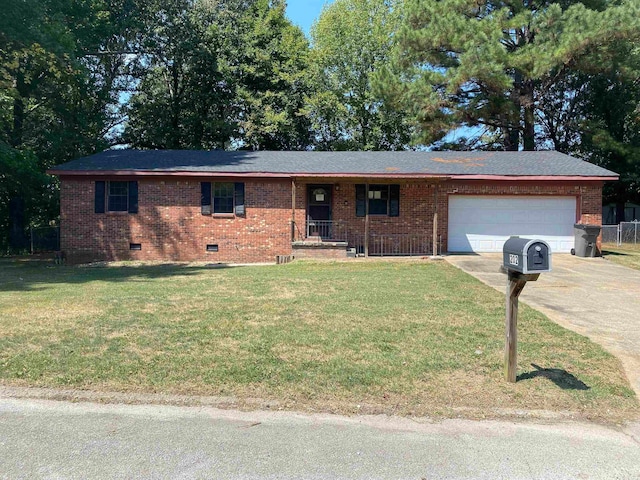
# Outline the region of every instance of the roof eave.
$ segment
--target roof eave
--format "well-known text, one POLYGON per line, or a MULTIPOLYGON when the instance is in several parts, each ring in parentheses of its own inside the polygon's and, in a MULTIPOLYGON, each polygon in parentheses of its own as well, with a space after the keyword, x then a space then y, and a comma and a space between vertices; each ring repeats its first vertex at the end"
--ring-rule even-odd
POLYGON ((269 172, 217 172, 182 170, 67 170, 54 168, 46 171, 49 175, 82 177, 125 176, 145 176, 156 177, 160 176, 201 177, 277 178, 365 178, 408 179, 412 178, 435 179, 470 180, 503 181, 618 181, 620 176, 614 175, 601 176, 587 175, 498 175, 458 174, 408 173, 389 172, 381 173, 343 173, 283 172, 279 173, 269 172))
POLYGON ((107 176, 149 176, 154 177, 158 176, 167 177, 165 176, 196 177, 210 176, 219 177, 247 177, 290 178, 291 174, 281 173, 255 172, 218 172, 196 171, 156 170, 130 170, 126 169, 120 170, 61 170, 51 169, 46 172, 51 175, 64 176, 77 176, 84 177, 107 176))
POLYGON ((64 176, 77 176, 84 177, 107 176, 152 176, 209 177, 236 177, 259 178, 361 178, 365 177, 378 178, 441 178, 448 179, 452 175, 421 173, 342 173, 286 172, 222 172, 179 170, 78 170, 51 169, 46 172, 51 175, 64 176))
POLYGON ((597 176, 591 175, 451 175, 451 178, 457 180, 485 180, 516 181, 616 181, 620 179, 618 175, 597 176))

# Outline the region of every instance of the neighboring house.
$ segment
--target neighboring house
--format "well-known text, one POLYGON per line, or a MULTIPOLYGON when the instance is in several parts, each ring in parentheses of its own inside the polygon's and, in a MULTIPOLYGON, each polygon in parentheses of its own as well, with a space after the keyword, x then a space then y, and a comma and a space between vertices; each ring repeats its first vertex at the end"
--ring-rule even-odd
POLYGON ((569 252, 573 245, 573 223, 601 224, 603 182, 617 180, 618 174, 557 152, 263 152, 112 150, 57 166, 50 172, 61 177, 61 247, 70 262, 131 259, 227 262, 273 262, 278 255, 304 257, 345 257, 349 254, 384 255, 422 255, 445 252, 498 252, 510 234, 546 239, 554 252, 569 252))
POLYGON ((626 203, 624 209, 624 218, 618 221, 616 213, 616 204, 611 203, 603 206, 602 223, 606 225, 615 225, 621 222, 631 222, 640 220, 640 205, 630 203, 626 203))

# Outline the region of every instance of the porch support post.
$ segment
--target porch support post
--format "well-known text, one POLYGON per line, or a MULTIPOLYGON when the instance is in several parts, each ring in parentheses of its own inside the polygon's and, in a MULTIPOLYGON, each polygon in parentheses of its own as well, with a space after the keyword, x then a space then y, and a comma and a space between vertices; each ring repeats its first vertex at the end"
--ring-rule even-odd
POLYGON ((437 243, 438 221, 438 189, 439 185, 436 183, 433 184, 434 192, 434 196, 433 194, 434 202, 433 225, 432 243, 433 251, 433 257, 438 255, 437 243))
POLYGON ((365 258, 369 257, 369 185, 370 184, 366 183, 365 194, 365 229, 364 250, 365 258))
POLYGON ((295 214, 296 208, 296 185, 295 178, 292 178, 291 184, 292 200, 292 207, 291 234, 291 238, 292 242, 296 240, 295 236, 296 228, 295 214))

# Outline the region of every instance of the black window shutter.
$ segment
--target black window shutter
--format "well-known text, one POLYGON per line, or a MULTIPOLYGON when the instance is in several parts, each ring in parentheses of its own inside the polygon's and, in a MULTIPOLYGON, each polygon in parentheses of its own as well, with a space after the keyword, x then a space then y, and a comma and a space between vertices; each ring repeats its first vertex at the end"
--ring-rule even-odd
POLYGON ((138 181, 128 181, 128 213, 134 213, 134 214, 138 213, 138 181))
POLYGON ((356 217, 362 217, 366 216, 366 184, 356 184, 356 217))
POLYGON ((399 207, 400 189, 400 185, 389 185, 389 217, 395 217, 399 216, 399 207))
POLYGON ((212 186, 210 182, 201 182, 201 213, 204 215, 211 215, 211 190, 212 186))
POLYGON ((245 215, 245 184, 241 182, 237 182, 234 186, 234 210, 235 214, 241 216, 245 215))
POLYGON ((95 181, 95 201, 94 203, 95 213, 105 213, 105 193, 106 181, 95 181))

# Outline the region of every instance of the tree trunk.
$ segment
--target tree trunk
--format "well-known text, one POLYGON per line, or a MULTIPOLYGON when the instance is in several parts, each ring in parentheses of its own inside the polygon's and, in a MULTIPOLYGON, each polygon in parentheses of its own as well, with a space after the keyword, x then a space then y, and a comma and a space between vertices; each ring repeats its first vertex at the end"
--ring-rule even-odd
POLYGON ((22 144, 23 138, 24 110, 24 102, 22 97, 16 96, 13 103, 13 122, 11 138, 11 147, 18 148, 22 144))
POLYGON ((626 221, 625 216, 625 206, 627 201, 629 201, 629 195, 627 191, 628 183, 621 181, 617 181, 614 188, 615 194, 616 216, 616 223, 618 223, 626 221))
POLYGON ((25 109, 24 99, 27 95, 27 90, 23 75, 20 73, 21 61, 20 60, 15 75, 14 84, 17 94, 13 102, 13 121, 10 141, 12 147, 17 148, 23 144, 23 132, 25 109))
POLYGON ((511 151, 516 151, 519 149, 520 139, 520 125, 521 107, 520 96, 522 85, 522 75, 517 69, 514 73, 513 89, 510 94, 513 105, 513 114, 512 118, 507 118, 507 123, 509 124, 508 133, 506 140, 505 149, 511 151))
POLYGON ((171 149, 178 149, 181 147, 180 116, 181 106, 180 104, 181 100, 179 92, 180 84, 179 73, 176 66, 174 65, 171 70, 172 78, 172 95, 171 132, 171 137, 168 142, 171 149))
POLYGON ((535 122, 534 99, 534 91, 532 81, 523 82, 521 100, 524 111, 524 128, 523 135, 524 151, 533 151, 536 149, 535 140, 535 122))
POLYGON ((518 128, 512 128, 514 127, 508 129, 505 141, 505 150, 510 151, 517 151, 519 147, 519 139, 520 137, 518 128))

